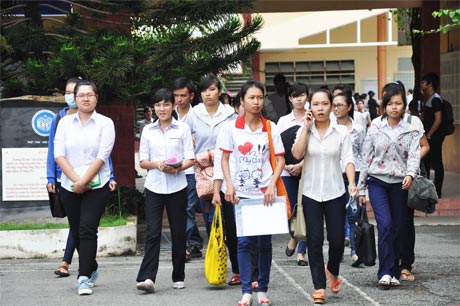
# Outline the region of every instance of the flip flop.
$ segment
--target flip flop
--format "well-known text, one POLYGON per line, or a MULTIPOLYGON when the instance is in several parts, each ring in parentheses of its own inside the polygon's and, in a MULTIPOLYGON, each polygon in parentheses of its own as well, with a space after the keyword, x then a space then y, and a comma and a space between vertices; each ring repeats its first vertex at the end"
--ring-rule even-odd
POLYGON ((240 285, 241 283, 241 281, 240 276, 236 275, 233 275, 230 279, 228 283, 228 285, 233 286, 240 285))
POLYGON ((411 281, 411 282, 415 280, 415 275, 410 271, 407 269, 403 269, 400 274, 400 279, 404 281, 411 281))
POLYGON ((68 266, 62 264, 54 271, 54 275, 55 274, 61 277, 68 277, 70 274, 68 268, 68 266))
POLYGON ((325 267, 325 270, 327 278, 329 281, 329 288, 332 293, 337 294, 340 292, 341 286, 341 282, 338 276, 336 280, 332 280, 335 276, 331 273, 329 271, 326 265, 325 267))

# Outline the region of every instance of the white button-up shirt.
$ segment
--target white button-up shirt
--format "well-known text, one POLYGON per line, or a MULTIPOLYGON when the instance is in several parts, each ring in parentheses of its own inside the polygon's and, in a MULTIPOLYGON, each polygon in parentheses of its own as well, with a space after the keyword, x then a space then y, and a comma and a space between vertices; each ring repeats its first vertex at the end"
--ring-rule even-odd
MULTIPOLYGON (((115 140, 115 131, 113 121, 109 118, 94 111, 85 125, 82 125, 78 113, 66 116, 60 119, 57 129, 54 141, 54 157, 64 156, 74 169, 83 166, 90 165, 96 158, 101 159, 104 163, 99 172, 101 184, 92 188, 95 189, 103 187, 110 180, 110 169, 108 163, 108 159, 111 153, 115 140)), ((61 186, 71 192, 71 185, 73 182, 62 172, 61 179, 61 186)))
MULTIPOLYGON (((341 126, 332 122, 322 141, 314 124, 312 125, 305 157, 306 161, 306 175, 304 179, 303 194, 304 195, 318 202, 328 201, 339 197, 344 194, 345 190, 341 168, 341 159, 345 166, 349 163, 354 163, 351 138, 345 126, 341 126)), ((304 127, 301 127, 297 134, 296 143, 304 127)))
MULTIPOLYGON (((159 120, 146 126, 141 136, 139 151, 139 160, 158 161, 163 161, 175 156, 179 160, 193 160, 195 156, 192 141, 191 133, 190 129, 186 123, 177 121, 173 118, 170 126, 164 131, 161 129, 159 120)), ((170 194, 181 190, 187 186, 187 181, 184 171, 180 171, 176 174, 171 174, 162 172, 157 168, 148 171, 144 186, 150 191, 161 194, 170 194)))
MULTIPOLYGON (((182 117, 180 117, 178 109, 178 108, 177 104, 174 109, 176 112, 178 117, 178 121, 185 122, 186 122, 188 114, 191 112, 192 112, 192 107, 191 105, 187 113, 182 117)), ((187 175, 189 174, 193 174, 194 176, 195 170, 193 165, 192 167, 190 167, 185 170, 185 174, 187 175)))
POLYGON ((386 117, 381 119, 382 123, 382 131, 389 136, 392 141, 395 141, 401 134, 405 132, 405 128, 402 120, 401 119, 395 128, 390 127, 390 126, 388 122, 388 118, 386 118, 386 117))

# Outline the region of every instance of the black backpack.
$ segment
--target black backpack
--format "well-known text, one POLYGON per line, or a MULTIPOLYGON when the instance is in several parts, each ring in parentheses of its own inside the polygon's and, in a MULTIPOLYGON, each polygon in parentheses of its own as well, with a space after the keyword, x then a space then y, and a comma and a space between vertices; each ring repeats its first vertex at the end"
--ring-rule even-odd
POLYGON ((441 128, 443 132, 444 135, 447 136, 453 134, 455 129, 454 122, 452 105, 446 100, 442 98, 442 117, 441 128))
POLYGON ((300 126, 299 125, 295 125, 287 129, 280 134, 283 145, 285 149, 285 161, 286 165, 295 164, 299 163, 299 162, 304 159, 299 160, 295 159, 292 154, 291 150, 295 140, 298 129, 299 130, 300 126))

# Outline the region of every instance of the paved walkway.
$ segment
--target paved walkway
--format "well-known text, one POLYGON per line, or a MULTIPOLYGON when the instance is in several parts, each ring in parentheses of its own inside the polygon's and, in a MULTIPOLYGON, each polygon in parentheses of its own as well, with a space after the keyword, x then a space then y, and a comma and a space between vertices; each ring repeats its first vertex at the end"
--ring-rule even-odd
MULTIPOLYGON (((0 260, 0 305, 5 306, 91 305, 156 306, 236 306, 238 300, 241 296, 241 286, 234 286, 213 287, 207 284, 203 274, 204 259, 196 259, 186 265, 186 288, 182 290, 172 290, 170 251, 162 249, 158 276, 156 281, 157 289, 155 294, 148 295, 136 290, 135 280, 142 258, 139 256, 99 258, 101 274, 92 296, 78 296, 76 286, 76 272, 78 268, 78 259, 71 266, 71 276, 67 278, 58 278, 52 273, 59 263, 55 260, 43 259, 21 260, 17 259, 0 260)), ((459 263, 460 245, 459 236, 460 226, 421 226, 417 227, 416 261, 414 270, 416 282, 403 282, 401 286, 387 291, 381 290, 377 285, 377 266, 369 267, 351 268, 348 255, 341 266, 342 291, 337 296, 327 292, 327 305, 356 306, 400 305, 421 306, 431 305, 444 306, 460 305, 460 267, 459 263)), ((273 257, 270 282, 268 294, 274 306, 282 306, 313 305, 310 295, 313 290, 309 267, 298 267, 294 257, 286 257, 284 251, 288 239, 287 235, 273 236, 273 257)), ((230 277, 231 266, 229 262, 227 276, 230 277)), ((350 250, 346 248, 347 255, 350 250)))

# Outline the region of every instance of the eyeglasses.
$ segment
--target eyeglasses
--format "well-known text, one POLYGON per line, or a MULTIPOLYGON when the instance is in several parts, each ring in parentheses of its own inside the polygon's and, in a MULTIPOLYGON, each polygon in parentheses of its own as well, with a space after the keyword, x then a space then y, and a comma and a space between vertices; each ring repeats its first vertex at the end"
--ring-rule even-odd
POLYGON ((93 93, 89 93, 87 94, 78 94, 77 93, 76 98, 80 99, 84 99, 85 98, 90 99, 97 96, 97 95, 93 93))
POLYGON ((332 108, 335 109, 341 110, 342 109, 347 105, 344 104, 332 104, 332 108))

